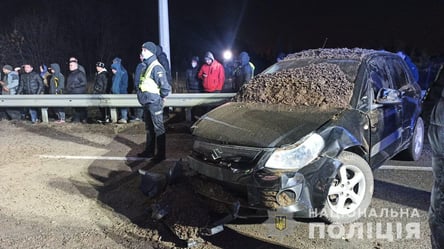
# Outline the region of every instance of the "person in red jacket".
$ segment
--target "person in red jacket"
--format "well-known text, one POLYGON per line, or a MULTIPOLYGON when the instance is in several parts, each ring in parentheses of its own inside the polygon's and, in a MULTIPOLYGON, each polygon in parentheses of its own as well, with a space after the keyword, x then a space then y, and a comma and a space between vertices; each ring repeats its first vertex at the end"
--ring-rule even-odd
POLYGON ((203 88, 204 92, 211 93, 220 93, 223 88, 224 83, 225 79, 225 74, 223 65, 216 60, 211 52, 207 52, 204 58, 205 62, 202 66, 198 74, 198 78, 202 80, 203 88))

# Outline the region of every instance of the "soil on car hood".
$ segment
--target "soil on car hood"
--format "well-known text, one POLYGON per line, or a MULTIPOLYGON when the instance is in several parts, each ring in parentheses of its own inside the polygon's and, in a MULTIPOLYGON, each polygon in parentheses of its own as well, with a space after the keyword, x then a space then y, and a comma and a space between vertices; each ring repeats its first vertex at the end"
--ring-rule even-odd
POLYGON ((267 148, 278 147, 282 145, 293 143, 316 129, 342 110, 335 108, 323 109, 307 106, 295 107, 283 105, 255 103, 248 103, 230 102, 213 110, 200 119, 193 127, 193 134, 198 137, 212 140, 216 140, 225 144, 267 148))

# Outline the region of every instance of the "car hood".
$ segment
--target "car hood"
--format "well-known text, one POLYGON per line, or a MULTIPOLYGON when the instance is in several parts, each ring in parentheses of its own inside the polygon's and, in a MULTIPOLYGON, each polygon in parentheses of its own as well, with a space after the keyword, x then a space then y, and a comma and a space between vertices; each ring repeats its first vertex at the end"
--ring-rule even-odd
POLYGON ((294 143, 332 118, 335 114, 339 113, 341 109, 324 109, 317 107, 299 107, 258 103, 229 102, 213 110, 201 117, 192 127, 193 135, 199 138, 223 144, 268 148, 278 147, 282 145, 294 143))

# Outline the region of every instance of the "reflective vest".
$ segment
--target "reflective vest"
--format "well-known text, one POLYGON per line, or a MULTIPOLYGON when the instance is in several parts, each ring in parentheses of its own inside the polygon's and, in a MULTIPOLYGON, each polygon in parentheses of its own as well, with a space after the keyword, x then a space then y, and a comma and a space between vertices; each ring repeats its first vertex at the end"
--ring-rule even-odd
POLYGON ((249 62, 250 67, 251 65, 252 71, 252 78, 254 75, 255 65, 251 62, 249 62))
POLYGON ((145 72, 141 77, 140 80, 139 89, 143 92, 147 92, 156 94, 160 94, 160 88, 156 82, 150 77, 152 72, 153 68, 158 65, 160 66, 161 64, 156 60, 149 65, 145 72))

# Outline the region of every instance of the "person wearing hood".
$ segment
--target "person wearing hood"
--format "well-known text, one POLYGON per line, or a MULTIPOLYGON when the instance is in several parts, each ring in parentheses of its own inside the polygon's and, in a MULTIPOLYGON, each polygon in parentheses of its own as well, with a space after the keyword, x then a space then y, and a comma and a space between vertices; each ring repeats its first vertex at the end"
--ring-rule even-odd
POLYGON ((112 62, 112 64, 114 64, 120 66, 120 69, 123 73, 128 75, 128 73, 126 69, 123 65, 122 63, 122 59, 118 57, 115 57, 112 62))
POLYGON ((252 78, 254 74, 254 65, 250 62, 250 58, 247 52, 244 51, 240 53, 239 58, 239 62, 240 64, 238 68, 237 67, 234 73, 235 75, 235 91, 237 92, 244 84, 249 82, 252 78))
MULTIPOLYGON (((52 63, 48 69, 50 76, 48 77, 49 81, 49 94, 63 94, 65 85, 65 78, 63 74, 61 73, 60 66, 58 63, 52 63)), ((55 123, 65 123, 65 112, 63 107, 55 107, 54 110, 56 114, 58 119, 55 123)))
POLYGON ((169 60, 165 52, 163 52, 163 50, 162 46, 158 45, 156 45, 156 55, 157 59, 162 66, 164 67, 166 74, 167 80, 171 87, 172 85, 172 77, 169 60))
POLYGON ((171 87, 166 76, 166 71, 157 59, 156 54, 156 45, 152 42, 146 42, 142 44, 141 52, 143 59, 143 67, 137 91, 137 96, 139 103, 144 107, 144 117, 146 132, 146 143, 144 151, 138 154, 139 157, 153 158, 150 160, 156 163, 166 159, 166 137, 163 119, 163 115, 164 99, 171 93, 171 87))
MULTIPOLYGON (((111 93, 114 94, 127 94, 128 92, 128 75, 127 71, 123 68, 120 62, 116 62, 111 65, 111 69, 113 74, 112 80, 111 93)), ((117 123, 124 124, 128 122, 128 108, 124 107, 125 108, 119 108, 120 114, 120 118, 117 123)))
POLYGON ((415 82, 419 83, 419 72, 417 67, 410 57, 402 51, 398 51, 396 54, 404 60, 408 66, 411 71, 414 78, 415 82))
POLYGON ((213 54, 211 52, 207 52, 204 58, 205 64, 202 65, 197 77, 202 80, 203 90, 208 93, 218 93, 222 91, 225 79, 225 74, 223 65, 215 59, 213 54))

